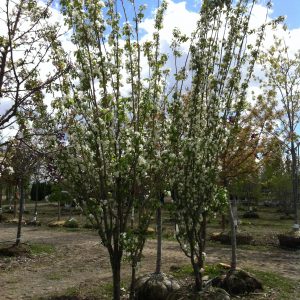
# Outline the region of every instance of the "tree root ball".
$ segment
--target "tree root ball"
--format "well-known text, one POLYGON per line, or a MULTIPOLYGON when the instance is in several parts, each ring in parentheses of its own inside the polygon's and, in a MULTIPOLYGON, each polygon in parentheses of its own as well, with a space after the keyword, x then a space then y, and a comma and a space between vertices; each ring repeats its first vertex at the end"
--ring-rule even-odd
POLYGON ((300 230, 296 231, 294 231, 284 234, 279 234, 278 237, 280 247, 284 248, 293 249, 295 250, 300 249, 300 230))
POLYGON ((285 214, 287 215, 280 216, 280 220, 294 220, 294 216, 289 214, 285 214))
POLYGON ((261 282, 245 271, 241 270, 231 270, 225 275, 227 276, 219 276, 213 279, 212 284, 214 286, 219 287, 227 291, 229 294, 234 295, 241 295, 251 293, 263 289, 261 282))
MULTIPOLYGON (((210 238, 210 239, 214 241, 218 241, 224 244, 230 245, 231 243, 231 232, 223 232, 219 233, 213 233, 210 238)), ((236 236, 237 244, 240 245, 245 245, 252 244, 253 242, 253 236, 246 232, 237 232, 236 236)))
POLYGON ((41 226, 41 222, 33 219, 31 220, 27 223, 27 225, 32 226, 41 226))
POLYGON ((254 219, 258 219, 259 217, 258 213, 254 211, 248 211, 243 214, 243 218, 254 219))
MULTIPOLYGON (((19 222, 19 219, 18 218, 14 218, 12 219, 8 219, 7 218, 6 223, 12 224, 16 224, 16 226, 19 222)), ((21 222, 22 225, 26 225, 26 222, 23 218, 21 222)))
POLYGON ((141 277, 137 279, 135 286, 135 300, 165 300, 170 293, 180 288, 180 284, 176 279, 163 273, 159 274, 152 273, 154 274, 148 274, 141 277))
POLYGON ((49 227, 60 227, 64 226, 64 225, 66 221, 65 220, 61 220, 59 221, 53 221, 48 224, 49 227))
POLYGON ((64 227, 71 228, 78 228, 79 226, 79 225, 78 221, 74 218, 71 218, 67 220, 63 225, 64 227))
POLYGON ((193 300, 230 300, 230 297, 228 293, 223 289, 210 286, 206 287, 201 291, 200 292, 196 292, 193 287, 189 286, 190 287, 185 287, 178 290, 169 294, 169 296, 165 299, 170 300, 188 300, 186 299, 193 300))
POLYGON ((16 257, 23 256, 29 256, 31 252, 29 246, 25 244, 19 244, 18 246, 14 244, 15 245, 6 246, 2 248, 0 248, 0 256, 16 257))
POLYGON ((93 300, 94 298, 83 297, 77 296, 53 296, 49 298, 46 299, 49 300, 93 300))

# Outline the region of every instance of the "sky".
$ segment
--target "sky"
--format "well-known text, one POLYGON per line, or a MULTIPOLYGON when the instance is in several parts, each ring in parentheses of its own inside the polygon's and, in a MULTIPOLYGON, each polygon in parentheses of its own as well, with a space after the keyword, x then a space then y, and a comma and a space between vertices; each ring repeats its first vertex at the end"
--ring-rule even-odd
MULTIPOLYGON (((277 17, 282 15, 287 17, 286 22, 289 29, 300 28, 300 0, 272 0, 273 4, 273 13, 270 15, 273 17, 277 17)), ((187 10, 195 12, 199 11, 200 4, 200 0, 188 0, 184 1, 180 0, 173 0, 174 3, 181 3, 185 2, 187 10)), ((146 17, 150 17, 149 16, 151 12, 157 5, 158 0, 137 0, 136 2, 139 4, 147 4, 148 7, 146 17)), ((257 3, 266 4, 267 0, 259 0, 257 3)))
POLYGON ((289 30, 290 29, 300 28, 300 1, 298 0, 273 0, 273 12, 272 16, 276 17, 280 15, 282 15, 286 16, 286 22, 288 26, 289 30))
MULTIPOLYGON (((168 53, 172 39, 172 32, 173 28, 178 27, 183 32, 190 35, 194 29, 199 16, 198 14, 200 7, 201 0, 188 0, 184 1, 180 0, 168 0, 169 4, 164 20, 164 28, 161 33, 161 40, 164 50, 168 53)), ((285 39, 286 43, 290 48, 291 53, 293 53, 300 49, 300 0, 273 0, 273 7, 269 14, 269 20, 273 19, 281 15, 286 16, 286 23, 289 30, 286 32, 279 28, 276 33, 285 39)), ((153 30, 153 22, 154 12, 158 3, 163 0, 135 0, 136 4, 146 4, 147 8, 145 12, 145 18, 140 27, 144 38, 151 37, 153 30)), ((253 24, 258 26, 258 25, 265 21, 266 10, 264 6, 268 0, 259 0, 253 12, 253 24)), ((53 12, 53 22, 60 19, 62 22, 62 17, 59 11, 59 1, 55 0, 53 12)), ((273 32, 268 32, 266 36, 266 48, 272 45, 273 41, 273 32)), ((63 43, 67 52, 72 50, 73 46, 68 38, 66 36, 63 43)), ((0 99, 0 113, 9 106, 9 103, 4 99, 0 99)), ((129 0, 123 0, 126 4, 126 8, 130 8, 131 5, 129 0)), ((4 26, 0 24, 0 35, 3 34, 4 26)), ((4 0, 0 0, 0 7, 4 4, 4 0)), ((40 2, 44 2, 47 0, 37 0, 40 2)), ((258 87, 256 92, 259 93, 258 87)), ((120 4, 120 0, 116 1, 120 4)), ((47 68, 42 69, 47 70, 47 68)))

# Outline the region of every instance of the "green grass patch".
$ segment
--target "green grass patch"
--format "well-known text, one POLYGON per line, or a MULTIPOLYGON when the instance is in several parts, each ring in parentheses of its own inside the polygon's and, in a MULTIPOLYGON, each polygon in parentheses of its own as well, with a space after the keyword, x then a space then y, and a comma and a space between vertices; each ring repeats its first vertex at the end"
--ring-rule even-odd
POLYGON ((79 290, 77 286, 75 287, 71 287, 67 288, 64 294, 66 296, 70 296, 70 297, 74 296, 78 296, 79 294, 79 290))
MULTIPOLYGON (((45 227, 46 230, 61 232, 79 232, 84 231, 84 228, 71 228, 60 226, 56 226, 58 227, 45 227)), ((85 230, 87 230, 86 228, 85 230)))
POLYGON ((63 275, 60 273, 53 273, 49 274, 46 276, 47 280, 56 281, 61 281, 59 280, 63 279, 63 275))
MULTIPOLYGON (((105 300, 111 300, 113 297, 113 283, 111 282, 109 282, 102 285, 95 287, 89 291, 87 296, 94 297, 105 300)), ((126 290, 129 284, 129 282, 123 281, 121 281, 121 293, 122 295, 122 291, 126 290)))
POLYGON ((55 247, 53 245, 47 244, 30 244, 29 247, 30 247, 30 251, 32 255, 47 254, 51 254, 55 252, 55 247))
MULTIPOLYGON (((193 269, 191 265, 183 265, 185 266, 180 266, 177 270, 173 271, 171 271, 171 273, 175 278, 180 279, 191 276, 193 276, 193 269)), ((204 276, 206 275, 210 277, 211 278, 213 278, 223 273, 225 271, 220 266, 216 265, 206 265, 204 269, 204 276)))
POLYGON ((171 268, 171 276, 172 274, 175 278, 180 279, 193 275, 193 269, 191 265, 184 265, 179 267, 175 270, 173 271, 171 268))
MULTIPOLYGON (((249 268, 244 269, 249 272, 262 282, 264 290, 265 297, 271 297, 271 299, 286 300, 297 299, 300 291, 300 279, 299 281, 285 277, 273 272, 262 271, 249 268)), ((185 265, 180 267, 174 271, 171 271, 171 274, 178 279, 188 278, 193 276, 193 270, 191 265, 185 265)), ((205 268, 204 275, 208 275, 210 279, 223 274, 227 271, 220 266, 216 264, 206 265, 205 268)), ((253 294, 249 294, 249 296, 246 295, 241 298, 243 299, 262 299, 253 294)))
POLYGON ((251 244, 249 245, 240 245, 239 244, 238 249, 242 250, 246 250, 262 252, 267 252, 274 251, 274 249, 278 249, 278 247, 275 247, 271 245, 255 245, 251 244))
POLYGON ((96 292, 97 295, 102 295, 107 298, 103 298, 105 299, 112 299, 113 293, 113 284, 111 283, 106 283, 106 284, 100 287, 95 292, 94 290, 94 294, 96 292))
POLYGON ((267 292, 270 292, 275 291, 275 293, 277 297, 276 299, 286 300, 297 299, 296 297, 296 293, 298 294, 300 290, 300 281, 298 281, 280 275, 273 272, 269 272, 257 270, 249 268, 245 269, 253 274, 256 278, 262 282, 264 287, 267 292))
POLYGON ((204 269, 204 275, 208 275, 211 279, 212 278, 219 276, 219 275, 224 273, 224 269, 218 265, 214 264, 212 265, 206 265, 204 269))

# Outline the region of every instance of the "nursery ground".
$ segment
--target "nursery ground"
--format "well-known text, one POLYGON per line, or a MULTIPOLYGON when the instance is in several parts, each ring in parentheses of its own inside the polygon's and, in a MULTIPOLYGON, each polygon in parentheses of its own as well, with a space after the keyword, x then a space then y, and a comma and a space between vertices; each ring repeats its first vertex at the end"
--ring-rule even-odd
MULTIPOLYGON (((42 228, 23 227, 23 241, 35 245, 37 249, 42 249, 29 258, 0 258, 1 299, 31 299, 49 296, 56 294, 70 293, 74 289, 82 285, 84 292, 97 294, 97 291, 90 291, 99 287, 108 287, 111 280, 111 272, 108 258, 105 248, 100 245, 98 236, 95 232, 84 230, 72 232, 64 230, 50 230, 42 228), (50 245, 43 249, 42 245, 50 245), (88 288, 83 287, 90 284, 88 288)), ((274 248, 270 250, 259 250, 239 249, 238 254, 240 266, 253 269, 270 272, 295 280, 295 292, 300 284, 300 251, 292 252, 274 248)), ((172 265, 184 266, 188 264, 187 258, 183 255, 175 241, 164 241, 163 250, 163 271, 167 273, 172 265)), ((217 245, 210 245, 207 249, 207 263, 223 262, 228 263, 230 258, 230 248, 217 245)), ((144 253, 144 258, 140 268, 140 273, 152 272, 155 260, 155 240, 151 240, 147 243, 144 253)), ((15 233, 15 226, 1 225, 0 229, 1 235, 1 241, 8 241, 15 233)), ((129 275, 129 269, 127 265, 124 270, 123 279, 129 275)), ((103 293, 98 299, 106 299, 103 293)))
MULTIPOLYGON (((30 245, 32 253, 29 257, 12 258, 0 256, 0 284, 1 288, 0 299, 47 299, 55 295, 77 295, 91 299, 111 299, 111 271, 107 251, 101 244, 96 231, 83 228, 86 222, 84 217, 74 211, 75 218, 79 221, 80 228, 51 228, 47 226, 48 222, 56 218, 57 207, 53 204, 43 203, 39 209, 39 219, 42 223, 41 227, 23 226, 22 233, 22 242, 30 245)), ((266 288, 262 293, 246 297, 245 299, 284 299, 295 300, 300 299, 300 251, 286 251, 278 247, 276 235, 289 229, 293 220, 280 220, 280 215, 276 209, 260 207, 259 210, 260 218, 253 220, 242 219, 241 228, 253 234, 256 242, 252 245, 240 246, 238 250, 238 266, 257 273, 256 274, 265 284, 266 288)), ((189 261, 180 250, 178 244, 174 239, 174 227, 169 216, 165 211, 164 216, 163 267, 163 272, 170 273, 170 266, 182 267, 179 276, 183 281, 190 276, 189 261)), ((207 265, 230 262, 230 247, 209 241, 207 247, 207 265)), ((153 234, 145 245, 144 256, 138 271, 142 274, 154 271, 156 244, 153 234)), ((14 242, 17 228, 15 224, 1 223, 0 228, 0 248, 14 242)), ((124 288, 128 287, 130 271, 129 264, 125 261, 122 275, 124 288)), ((210 220, 208 231, 210 232, 220 231, 219 218, 210 220)), ((31 218, 33 210, 33 204, 28 203, 27 212, 24 216, 27 220, 31 218)), ((68 219, 69 211, 63 210, 63 219, 68 219)), ((13 214, 5 213, 5 219, 11 219, 13 214)), ((242 217, 243 210, 239 213, 242 217)), ((154 224, 150 225, 155 228, 154 224)))

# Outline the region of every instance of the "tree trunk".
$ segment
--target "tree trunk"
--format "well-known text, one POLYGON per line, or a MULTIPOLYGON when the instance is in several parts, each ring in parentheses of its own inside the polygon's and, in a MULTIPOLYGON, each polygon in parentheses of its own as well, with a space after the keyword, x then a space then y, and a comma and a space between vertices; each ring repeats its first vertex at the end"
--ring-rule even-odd
MULTIPOLYGON (((202 215, 203 221, 202 219, 201 226, 201 241, 202 239, 201 244, 202 242, 201 246, 202 252, 204 252, 206 247, 206 242, 207 226, 207 212, 203 212, 202 215)), ((200 266, 203 267, 203 266, 204 265, 200 266)))
POLYGON ((298 172, 297 167, 298 169, 297 162, 296 148, 295 146, 293 140, 291 144, 292 164, 292 174, 293 194, 293 202, 295 218, 294 219, 294 224, 293 229, 295 230, 299 230, 299 225, 298 206, 298 172))
POLYGON ((18 246, 20 244, 21 238, 22 219, 23 215, 24 207, 24 193, 23 180, 21 179, 19 184, 20 188, 20 193, 19 210, 19 214, 18 227, 17 232, 16 245, 18 246))
POLYGON ((202 277, 200 273, 199 262, 195 262, 193 253, 191 256, 191 261, 193 268, 195 280, 195 287, 197 291, 201 291, 202 289, 202 277))
POLYGON ((2 185, 0 182, 0 224, 2 221, 2 185))
POLYGON ((119 254, 114 253, 114 257, 112 259, 112 264, 113 282, 113 300, 120 300, 120 291, 121 285, 120 287, 121 278, 120 274, 121 266, 121 259, 119 254))
POLYGON ((9 201, 9 210, 11 213, 12 209, 12 192, 13 194, 12 189, 13 188, 7 185, 6 188, 6 201, 9 201))
POLYGON ((131 267, 131 277, 130 294, 129 299, 132 300, 134 299, 135 290, 135 286, 136 272, 136 263, 134 260, 131 267))
POLYGON ((134 210, 134 206, 132 207, 131 216, 131 229, 135 228, 134 227, 134 217, 135 213, 134 210))
POLYGON ((38 182, 36 182, 36 187, 35 200, 34 215, 34 221, 37 221, 37 213, 38 193, 39 193, 38 188, 38 182))
POLYGON ((17 205, 18 193, 18 189, 16 185, 15 189, 14 198, 14 218, 16 218, 17 214, 17 205))
POLYGON ((222 233, 223 232, 224 232, 226 228, 226 217, 224 213, 222 213, 221 220, 222 233))
POLYGON ((23 200, 23 211, 27 210, 26 209, 26 202, 27 192, 27 188, 25 188, 25 184, 23 182, 24 187, 23 188, 23 195, 24 193, 23 200))
POLYGON ((59 199, 58 204, 58 221, 60 221, 61 217, 61 204, 60 206, 61 202, 59 199))
POLYGON ((161 271, 162 251, 162 224, 161 207, 161 203, 157 209, 157 251, 156 264, 156 268, 155 273, 160 275, 161 271))
MULTIPOLYGON (((229 212, 230 216, 231 234, 231 249, 232 247, 231 268, 232 270, 236 270, 237 262, 237 252, 236 233, 236 222, 235 217, 233 212, 233 208, 231 201, 231 199, 229 199, 229 212)), ((234 205, 235 205, 235 201, 233 204, 234 205)))

